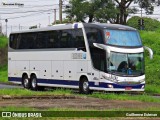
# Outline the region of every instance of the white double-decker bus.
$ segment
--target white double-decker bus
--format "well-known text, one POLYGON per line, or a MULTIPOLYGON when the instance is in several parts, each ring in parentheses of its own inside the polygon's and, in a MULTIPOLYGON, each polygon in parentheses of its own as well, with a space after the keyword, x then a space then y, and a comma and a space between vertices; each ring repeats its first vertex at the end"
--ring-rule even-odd
POLYGON ((94 24, 84 23, 75 23, 71 24, 57 25, 41 29, 35 29, 27 31, 17 32, 11 33, 9 38, 8 61, 8 77, 9 81, 14 83, 21 84, 27 89, 38 90, 42 89, 45 87, 54 87, 77 88, 82 93, 88 94, 92 90, 115 91, 144 91, 145 87, 145 78, 144 55, 144 47, 149 51, 151 58, 153 54, 151 49, 143 46, 139 34, 136 29, 127 26, 110 24, 104 24, 100 23, 94 24))

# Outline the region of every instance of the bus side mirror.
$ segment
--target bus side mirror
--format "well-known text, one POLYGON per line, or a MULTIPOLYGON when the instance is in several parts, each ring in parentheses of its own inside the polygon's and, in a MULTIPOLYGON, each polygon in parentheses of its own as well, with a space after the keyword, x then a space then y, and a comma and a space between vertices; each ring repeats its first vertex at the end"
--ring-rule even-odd
POLYGON ((153 59, 153 53, 152 49, 146 46, 144 46, 144 49, 148 51, 149 53, 150 59, 153 59))
POLYGON ((107 52, 107 58, 110 58, 110 50, 107 46, 103 44, 93 43, 94 46, 98 48, 103 49, 107 52))

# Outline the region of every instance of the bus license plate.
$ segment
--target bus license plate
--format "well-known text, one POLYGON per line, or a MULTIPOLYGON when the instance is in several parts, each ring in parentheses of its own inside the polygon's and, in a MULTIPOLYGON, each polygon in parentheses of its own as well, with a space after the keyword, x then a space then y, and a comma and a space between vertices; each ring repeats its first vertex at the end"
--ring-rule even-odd
POLYGON ((125 90, 132 90, 132 87, 126 87, 125 90))

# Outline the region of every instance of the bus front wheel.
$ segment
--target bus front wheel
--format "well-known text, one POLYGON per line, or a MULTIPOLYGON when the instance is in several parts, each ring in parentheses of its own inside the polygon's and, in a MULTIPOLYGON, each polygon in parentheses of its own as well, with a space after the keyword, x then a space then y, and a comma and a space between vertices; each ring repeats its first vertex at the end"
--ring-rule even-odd
POLYGON ((83 78, 82 78, 79 85, 79 89, 80 93, 85 94, 90 94, 91 92, 89 88, 89 83, 87 78, 85 77, 83 78))

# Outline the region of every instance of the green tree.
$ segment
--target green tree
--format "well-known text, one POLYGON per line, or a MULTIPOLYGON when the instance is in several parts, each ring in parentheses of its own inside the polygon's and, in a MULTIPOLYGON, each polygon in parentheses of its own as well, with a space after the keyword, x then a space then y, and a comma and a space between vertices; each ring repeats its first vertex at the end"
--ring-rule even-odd
POLYGON ((88 4, 85 0, 70 0, 69 3, 69 5, 67 5, 64 12, 68 15, 67 16, 70 20, 75 19, 76 19, 77 22, 82 21, 80 22, 84 22, 85 17, 86 19, 85 15, 85 11, 86 7, 88 4))
POLYGON ((85 22, 85 18, 89 18, 88 22, 98 21, 99 22, 105 22, 109 21, 112 23, 122 24, 126 24, 127 18, 130 13, 135 13, 139 10, 135 8, 130 8, 131 3, 136 3, 142 8, 146 11, 147 14, 152 14, 154 9, 153 8, 153 7, 149 1, 150 0, 70 0, 69 3, 69 5, 67 5, 64 12, 67 14, 71 21, 72 19, 76 19, 77 23, 78 21, 85 22))
POLYGON ((85 22, 85 19, 89 17, 88 22, 93 22, 94 20, 99 21, 105 21, 105 23, 108 19, 111 23, 116 17, 115 15, 116 11, 116 8, 114 6, 116 5, 111 1, 113 0, 89 0, 91 1, 83 0, 70 0, 69 3, 69 5, 67 5, 64 12, 66 13, 68 18, 70 18, 70 20, 75 19, 76 19, 77 22, 82 21, 80 22, 85 22), (114 13, 113 11, 114 9, 114 13))
MULTIPOLYGON (((158 31, 160 27, 160 22, 158 20, 150 18, 144 17, 143 16, 144 24, 144 30, 149 31, 158 31)), ((135 16, 131 18, 127 21, 127 25, 133 27, 137 29, 139 29, 140 26, 138 24, 138 20, 142 18, 139 18, 141 17, 135 16)))
POLYGON ((146 14, 152 14, 154 9, 153 8, 153 7, 149 1, 151 0, 113 0, 115 1, 117 5, 117 10, 118 8, 119 12, 117 15, 116 23, 121 24, 126 24, 127 18, 130 13, 136 13, 137 11, 137 9, 133 8, 129 8, 131 4, 132 2, 133 4, 133 2, 138 4, 140 8, 143 8, 146 12, 146 14))
MULTIPOLYGON (((74 19, 70 20, 69 18, 66 18, 62 20, 62 24, 63 24, 67 23, 65 24, 69 23, 73 23, 77 21, 74 19)), ((55 20, 57 21, 51 24, 53 25, 58 24, 61 24, 59 20, 55 20)))

